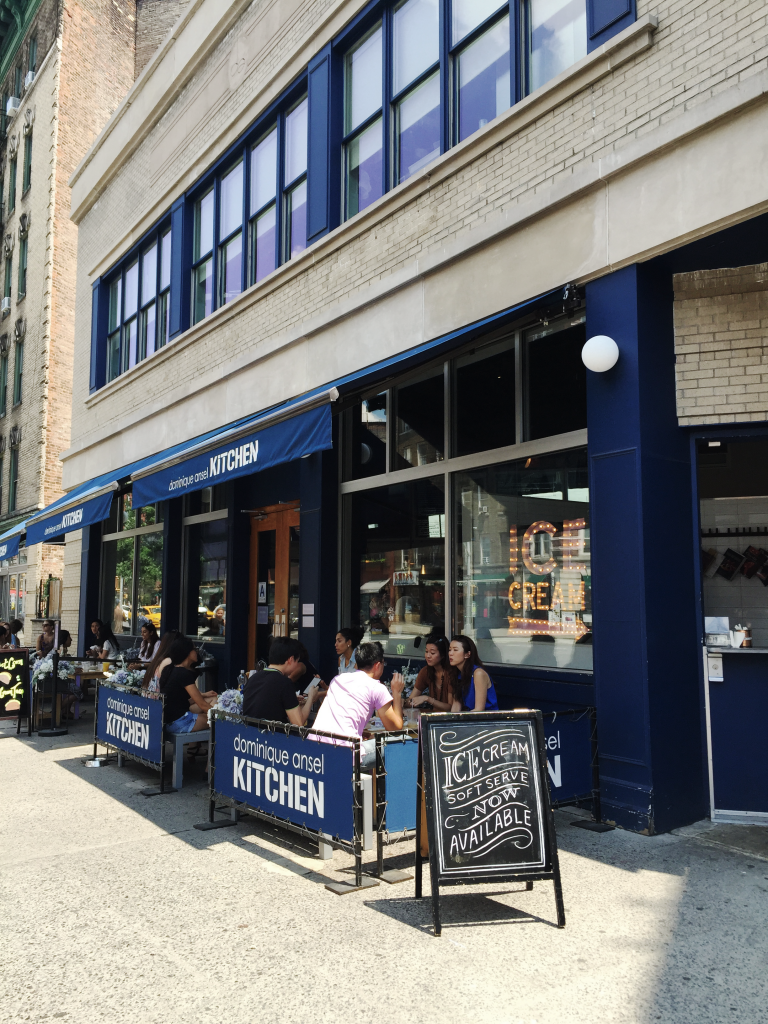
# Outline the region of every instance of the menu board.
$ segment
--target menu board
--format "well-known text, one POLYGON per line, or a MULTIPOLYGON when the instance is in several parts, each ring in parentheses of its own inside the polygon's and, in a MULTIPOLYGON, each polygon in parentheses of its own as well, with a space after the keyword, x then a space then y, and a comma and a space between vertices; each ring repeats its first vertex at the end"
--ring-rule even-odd
POLYGON ((7 717, 12 715, 16 717, 24 717, 29 711, 28 705, 29 695, 29 669, 28 650, 16 650, 0 651, 0 717, 7 717))
POLYGON ((457 722, 436 724, 429 729, 428 759, 432 785, 432 822, 440 876, 447 877, 490 877, 500 874, 507 875, 526 870, 548 871, 548 862, 537 737, 531 720, 507 722, 457 722))
MULTIPOLYGON (((424 784, 435 933, 440 935, 439 886, 526 879, 529 886, 535 879, 553 879, 559 928, 565 924, 553 814, 551 808, 541 711, 526 711, 432 714, 421 719, 424 784)), ((416 896, 421 896, 421 857, 416 858, 416 896)))

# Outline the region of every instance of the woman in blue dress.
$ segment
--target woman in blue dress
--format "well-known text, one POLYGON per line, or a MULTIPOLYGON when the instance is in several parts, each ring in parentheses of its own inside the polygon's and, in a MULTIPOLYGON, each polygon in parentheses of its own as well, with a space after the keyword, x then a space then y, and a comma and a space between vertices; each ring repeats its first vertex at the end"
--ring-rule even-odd
POLYGON ((449 662, 458 672, 458 688, 452 708, 453 713, 465 711, 485 711, 498 710, 498 701, 493 683, 483 666, 474 642, 469 637, 458 635, 452 638, 449 648, 449 662))

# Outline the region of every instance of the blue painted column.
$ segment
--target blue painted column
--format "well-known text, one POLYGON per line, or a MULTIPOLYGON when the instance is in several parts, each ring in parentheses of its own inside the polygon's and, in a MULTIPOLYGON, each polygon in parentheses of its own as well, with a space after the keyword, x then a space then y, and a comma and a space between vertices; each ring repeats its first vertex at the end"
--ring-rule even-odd
POLYGON ((628 267, 586 285, 587 337, 605 333, 617 342, 621 355, 615 368, 602 374, 588 371, 588 405, 595 680, 598 720, 603 818, 633 830, 653 834, 699 820, 708 813, 699 664, 701 658, 694 603, 695 569, 690 556, 693 514, 689 444, 686 433, 677 425, 675 398, 672 275, 646 264, 628 267))

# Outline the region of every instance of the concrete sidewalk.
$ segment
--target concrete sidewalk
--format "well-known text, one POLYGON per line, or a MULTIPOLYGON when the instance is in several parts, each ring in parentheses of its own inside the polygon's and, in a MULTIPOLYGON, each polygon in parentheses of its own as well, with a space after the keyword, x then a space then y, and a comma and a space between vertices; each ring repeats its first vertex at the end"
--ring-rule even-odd
MULTIPOLYGON (((4 880, 0 902, 3 954, 0 972, 0 1022, 69 1020, 73 1024, 259 1024, 405 1022, 453 1024, 635 1024, 658 1021, 679 1024, 767 1022, 768 829, 704 824, 652 839, 620 831, 598 834, 570 827, 574 814, 557 812, 567 927, 556 929, 552 884, 538 882, 530 894, 518 885, 447 890, 442 902, 443 937, 432 937, 430 901, 413 899, 413 882, 336 897, 324 888, 325 880, 348 878, 352 859, 337 852, 331 862, 320 861, 311 846, 249 819, 233 828, 201 833, 191 827, 206 816, 204 769, 198 761, 181 792, 148 799, 137 792, 158 777, 140 766, 85 768, 93 725, 91 715, 59 740, 17 737, 12 723, 0 722, 0 846, 4 880)), ((413 861, 413 843, 395 848, 390 865, 408 867, 413 861)))

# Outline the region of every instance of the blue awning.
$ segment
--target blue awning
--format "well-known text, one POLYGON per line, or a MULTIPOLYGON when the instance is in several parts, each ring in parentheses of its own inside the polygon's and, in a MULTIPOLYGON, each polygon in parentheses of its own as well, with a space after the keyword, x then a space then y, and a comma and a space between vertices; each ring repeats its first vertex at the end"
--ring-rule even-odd
POLYGON ((155 461, 132 475, 133 487, 133 506, 137 507, 172 498, 297 459, 332 447, 332 417, 327 393, 324 403, 300 412, 305 403, 296 403, 265 416, 254 418, 246 425, 231 428, 203 441, 192 442, 186 451, 169 458, 165 453, 155 461))
POLYGON ((26 525, 27 545, 59 540, 67 533, 101 521, 108 517, 117 483, 113 482, 105 487, 89 490, 86 494, 57 507, 52 513, 50 508, 28 519, 26 525))
POLYGON ((17 546, 27 527, 27 546, 42 541, 55 541, 67 532, 108 517, 112 495, 120 483, 133 482, 133 507, 139 507, 287 462, 332 447, 330 403, 351 392, 373 386, 427 359, 439 357, 487 332, 490 327, 501 327, 519 317, 525 311, 557 304, 563 299, 561 288, 529 300, 356 371, 294 399, 243 418, 223 428, 218 428, 85 482, 0 537, 0 550, 4 541, 17 546), (83 510, 83 519, 75 522, 74 515, 63 514, 83 510))
POLYGON ((20 523, 15 529, 15 531, 8 531, 8 534, 0 537, 0 561, 7 560, 16 556, 19 551, 21 538, 25 523, 20 523))

